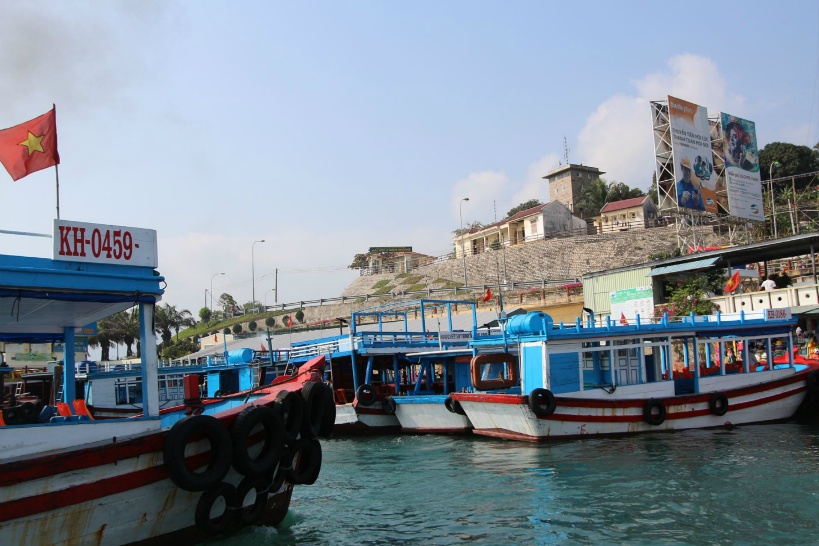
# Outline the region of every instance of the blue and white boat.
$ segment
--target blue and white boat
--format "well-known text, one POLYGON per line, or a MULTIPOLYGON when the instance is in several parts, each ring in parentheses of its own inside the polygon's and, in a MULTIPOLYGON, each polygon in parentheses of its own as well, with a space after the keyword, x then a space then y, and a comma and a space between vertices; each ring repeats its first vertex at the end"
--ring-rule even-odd
POLYGON ((521 361, 517 373, 521 390, 519 394, 483 392, 453 394, 472 423, 474 433, 508 439, 536 441, 593 435, 616 435, 738 425, 779 421, 791 418, 806 400, 815 408, 819 397, 819 372, 811 362, 795 355, 791 332, 797 322, 788 309, 770 309, 764 312, 642 319, 638 317, 626 324, 607 319, 604 325, 595 324, 594 317, 571 324, 556 324, 543 312, 511 317, 505 325, 505 340, 498 336, 476 339, 470 343, 476 354, 471 363, 473 378, 496 365, 497 353, 511 341, 521 361), (763 346, 767 355, 773 355, 777 340, 788 348, 771 361, 758 361, 751 347, 763 346), (730 347, 739 358, 736 362, 725 362, 721 357, 730 347))

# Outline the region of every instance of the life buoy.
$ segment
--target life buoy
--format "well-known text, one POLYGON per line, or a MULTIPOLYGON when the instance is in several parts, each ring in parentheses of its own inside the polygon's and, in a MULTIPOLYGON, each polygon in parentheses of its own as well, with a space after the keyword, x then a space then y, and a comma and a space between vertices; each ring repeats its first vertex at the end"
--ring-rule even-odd
POLYGON ((646 401, 643 410, 643 416, 646 423, 655 426, 662 424, 666 420, 667 412, 664 403, 660 400, 652 398, 646 401))
POLYGON ((711 413, 717 416, 722 416, 727 413, 729 406, 729 402, 727 397, 724 393, 718 392, 711 393, 709 400, 709 409, 711 413))
POLYGON ((285 437, 285 444, 289 445, 296 440, 301 430, 304 411, 304 401, 300 393, 291 391, 282 391, 277 395, 275 407, 276 407, 284 427, 285 437))
POLYGON ((197 527, 209 536, 217 535, 228 529, 233 523, 235 519, 236 509, 239 505, 239 499, 236 488, 226 483, 220 483, 204 492, 197 503, 195 511, 195 523, 197 527), (216 516, 212 514, 213 509, 217 506, 217 502, 220 498, 224 499, 222 512, 216 516))
POLYGON ((324 438, 328 437, 332 434, 336 417, 336 407, 335 400, 332 389, 329 385, 323 384, 323 398, 325 407, 321 424, 318 435, 324 438))
POLYGON ((539 417, 547 417, 553 414, 556 409, 556 399, 552 392, 548 389, 541 388, 537 388, 532 390, 528 397, 528 406, 535 415, 539 417))
POLYGON ((292 446, 288 450, 289 454, 283 461, 286 480, 295 485, 312 485, 318 478, 322 461, 322 453, 321 446, 318 440, 313 439, 311 440, 299 440, 292 446))
MULTIPOLYGON (((190 491, 204 491, 219 484, 231 466, 233 450, 229 432, 216 417, 205 415, 195 415, 186 417, 175 423, 168 433, 163 449, 163 461, 170 478, 178 487, 190 491), (185 456, 186 446, 195 438, 203 435, 210 445, 209 463, 204 471, 198 471, 196 467, 190 468, 185 456)), ((196 459, 197 455, 190 458, 196 459)))
POLYGON ((312 439, 318 436, 322 424, 325 407, 323 384, 316 382, 308 382, 302 387, 301 394, 304 400, 305 413, 303 417, 301 431, 303 437, 312 439))
POLYGON ((447 410, 453 413, 457 414, 464 415, 465 413, 458 401, 453 399, 452 395, 448 395, 444 404, 447 410))
POLYGON ((234 451, 233 464, 237 471, 248 477, 254 477, 267 476, 271 474, 283 453, 284 445, 284 430, 281 420, 273 409, 265 406, 251 406, 244 409, 237 417, 231 429, 231 437, 234 451), (260 442, 258 436, 262 436, 260 442), (261 442, 261 448, 257 447, 261 442))
POLYGON ((268 497, 271 479, 262 477, 251 478, 247 477, 237 486, 237 494, 238 504, 241 508, 239 511, 239 517, 242 524, 249 525, 258 521, 264 512, 268 497), (248 498, 251 493, 254 493, 254 497, 248 498))
POLYGON ((396 401, 394 400, 392 396, 387 396, 382 400, 382 405, 384 412, 388 415, 395 415, 397 407, 396 401))
POLYGON ((361 405, 365 406, 369 406, 373 404, 376 400, 376 394, 374 389, 370 384, 366 384, 366 383, 359 386, 356 392, 356 398, 361 405))

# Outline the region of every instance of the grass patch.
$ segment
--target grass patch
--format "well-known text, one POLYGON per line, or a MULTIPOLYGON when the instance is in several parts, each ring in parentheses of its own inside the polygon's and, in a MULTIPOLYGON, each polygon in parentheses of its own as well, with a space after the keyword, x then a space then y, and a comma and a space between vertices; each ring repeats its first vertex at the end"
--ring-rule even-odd
POLYGON ((409 276, 409 273, 402 273, 395 276, 396 279, 403 279, 409 276))
POLYGON ((386 286, 382 286, 373 292, 373 295, 381 295, 389 293, 393 288, 392 286, 388 285, 386 286))
POLYGON ((424 277, 417 275, 411 276, 407 275, 402 278, 402 280, 400 284, 408 284, 412 285, 417 283, 424 277))
POLYGON ((381 288, 389 284, 390 280, 388 279, 382 279, 374 284, 371 288, 373 290, 381 288))
POLYGON ((408 292, 412 292, 417 291, 426 290, 427 286, 426 284, 418 283, 419 284, 414 284, 404 289, 408 292))

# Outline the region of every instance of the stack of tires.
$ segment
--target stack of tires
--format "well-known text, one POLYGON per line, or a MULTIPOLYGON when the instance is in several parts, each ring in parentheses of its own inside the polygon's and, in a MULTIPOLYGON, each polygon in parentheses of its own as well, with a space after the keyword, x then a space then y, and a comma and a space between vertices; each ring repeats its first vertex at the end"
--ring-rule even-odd
POLYGON ((281 391, 272 406, 250 405, 241 411, 229 429, 217 418, 207 415, 196 415, 183 418, 170 429, 163 450, 164 464, 173 483, 184 490, 202 493, 195 511, 195 525, 209 535, 218 535, 234 527, 254 524, 261 518, 267 505, 268 497, 285 489, 285 482, 296 485, 316 483, 320 470, 322 455, 318 438, 330 436, 335 419, 335 406, 331 389, 321 383, 305 383, 301 391, 281 391), (210 446, 207 452, 186 456, 186 447, 202 438, 206 439, 210 446), (225 480, 232 467, 240 478, 238 485, 231 485, 238 479, 225 480))
POLYGON ((805 398, 797 411, 796 416, 800 421, 814 423, 819 421, 819 370, 816 369, 809 371, 806 377, 806 394, 805 398))

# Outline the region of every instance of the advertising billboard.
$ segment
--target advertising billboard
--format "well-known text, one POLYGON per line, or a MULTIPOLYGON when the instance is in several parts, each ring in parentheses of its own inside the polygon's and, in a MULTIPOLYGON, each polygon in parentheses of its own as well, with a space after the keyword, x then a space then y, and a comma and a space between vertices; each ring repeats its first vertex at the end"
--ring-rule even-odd
POLYGON ((710 131, 706 108, 668 95, 668 109, 674 167, 677 205, 682 208, 692 209, 717 213, 716 179, 712 159, 710 131))
POLYGON ((723 154, 725 165, 725 180, 729 214, 749 220, 764 221, 764 212, 757 142, 754 122, 721 112, 720 118, 722 127, 723 145, 723 154))
POLYGON ((645 286, 634 288, 626 289, 610 292, 610 307, 612 320, 616 320, 623 318, 627 320, 633 320, 637 315, 641 316, 643 322, 648 322, 654 315, 654 307, 653 290, 651 286, 645 286))

